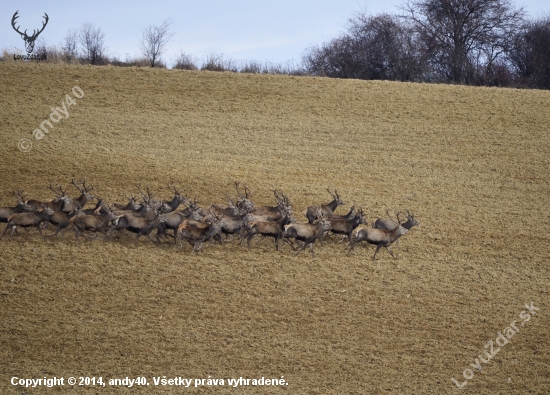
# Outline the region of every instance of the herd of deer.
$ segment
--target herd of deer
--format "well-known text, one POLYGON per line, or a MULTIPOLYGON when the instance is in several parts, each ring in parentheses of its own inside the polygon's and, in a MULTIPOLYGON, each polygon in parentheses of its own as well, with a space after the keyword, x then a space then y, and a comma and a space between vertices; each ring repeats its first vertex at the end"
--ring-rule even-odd
POLYGON ((296 223, 289 198, 281 191, 273 190, 277 205, 257 207, 250 199, 251 195, 248 186, 235 183, 238 198, 234 199, 226 195, 229 204, 213 204, 207 208, 200 208, 196 199, 191 200, 181 194, 173 184, 167 188, 175 195, 171 200, 156 200, 147 186, 144 190, 137 186, 142 198, 141 203, 132 195, 124 195, 129 203, 108 205, 99 197, 94 208, 84 209, 85 205, 97 198, 91 193, 93 187, 87 186, 85 180, 76 182, 73 178, 71 184, 79 190, 80 197, 71 198, 61 186, 49 186, 56 196, 52 201, 26 200, 22 190, 12 192, 18 203, 15 207, 0 207, 0 222, 8 223, 0 237, 10 230, 10 239, 19 227, 27 229, 35 226, 43 237, 48 223, 56 226, 55 232, 45 237, 57 236, 60 231, 63 237, 66 228, 73 227, 77 241, 82 236, 87 239, 86 232, 92 232, 96 238, 99 232, 105 233, 108 241, 115 232, 126 230, 136 234, 135 241, 136 246, 141 236, 147 236, 153 243, 160 245, 162 238, 171 238, 182 247, 185 239, 192 247, 192 254, 201 249, 205 243, 219 242, 225 249, 223 243, 234 236, 239 236, 241 245, 246 239, 249 249, 251 241, 256 235, 273 238, 278 251, 280 239, 289 244, 297 255, 309 246, 314 256, 313 245, 318 239, 321 243, 326 234, 343 235, 342 241, 348 239, 348 254, 362 241, 376 246, 373 261, 381 247, 385 247, 391 255, 396 258, 390 246, 419 222, 409 212, 403 213, 408 219, 402 222, 399 211, 394 219, 384 219, 380 218, 374 221, 371 228, 361 227, 366 221, 362 209, 352 207, 346 215, 334 214, 337 207, 344 204, 336 191, 327 190, 332 196, 333 200, 327 204, 308 207, 303 213, 308 223, 296 223), (156 241, 151 235, 156 229, 156 241), (185 207, 178 211, 180 205, 185 207), (295 242, 303 242, 297 246, 295 242))

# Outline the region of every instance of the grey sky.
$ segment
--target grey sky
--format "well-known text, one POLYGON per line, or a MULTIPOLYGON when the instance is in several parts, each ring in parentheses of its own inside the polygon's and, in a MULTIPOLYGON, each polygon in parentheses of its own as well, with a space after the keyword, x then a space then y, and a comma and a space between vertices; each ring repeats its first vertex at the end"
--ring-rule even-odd
MULTIPOLYGON (((181 50, 201 58, 211 53, 222 53, 229 57, 240 60, 251 59, 263 61, 285 62, 291 59, 299 61, 303 52, 307 47, 327 40, 344 30, 347 19, 355 13, 364 10, 369 14, 376 14, 380 12, 398 13, 396 6, 402 4, 403 0, 373 0, 366 2, 355 0, 254 1, 250 0, 231 1, 205 0, 170 1, 166 0, 126 2, 116 0, 87 2, 52 0, 47 2, 31 0, 26 2, 7 0, 0 3, 0 48, 12 52, 14 47, 24 51, 23 39, 11 28, 11 17, 18 9, 20 16, 18 20, 22 30, 27 29, 29 33, 41 26, 43 13, 47 12, 50 18, 49 24, 40 36, 49 44, 58 45, 68 30, 77 28, 89 21, 104 31, 109 54, 124 60, 127 53, 132 57, 138 55, 142 27, 152 24, 160 24, 164 19, 171 18, 173 22, 172 30, 175 34, 170 42, 164 59, 170 66, 181 50)), ((550 7, 547 0, 523 0, 515 4, 524 5, 532 18, 549 13, 550 7)))

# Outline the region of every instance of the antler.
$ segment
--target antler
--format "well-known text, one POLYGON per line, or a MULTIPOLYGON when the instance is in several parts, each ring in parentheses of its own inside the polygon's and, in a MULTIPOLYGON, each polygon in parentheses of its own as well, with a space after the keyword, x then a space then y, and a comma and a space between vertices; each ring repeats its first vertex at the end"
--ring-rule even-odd
POLYGON ((180 195, 180 193, 176 188, 174 182, 172 181, 171 185, 167 186, 167 190, 168 189, 176 195, 180 195))
POLYGON ((18 203, 23 203, 25 202, 25 198, 21 195, 25 192, 22 190, 17 190, 17 193, 14 189, 12 192, 18 203))
POLYGON ((63 190, 61 185, 58 185, 58 190, 55 190, 52 185, 51 183, 49 186, 49 189, 53 191, 56 195, 58 197, 62 197, 66 195, 66 191, 63 190))
POLYGON ((15 26, 16 20, 18 17, 19 19, 18 11, 16 11, 12 18, 11 24, 15 31, 26 38, 31 40, 36 38, 45 28, 49 20, 49 16, 45 12, 44 14, 45 16, 43 17, 45 20, 41 29, 37 31, 35 28, 33 31, 33 35, 29 37, 26 32, 27 32, 27 29, 23 32, 20 31, 18 25, 17 27, 15 26))
POLYGON ((84 190, 78 186, 75 182, 74 177, 71 181, 72 184, 78 189, 81 194, 85 194, 85 190, 84 190))
POLYGON ((14 30, 18 33, 23 36, 23 35, 29 37, 26 35, 26 31, 25 29, 25 33, 21 32, 15 25, 17 17, 18 18, 19 18, 18 13, 18 11, 13 15, 11 23, 14 30))

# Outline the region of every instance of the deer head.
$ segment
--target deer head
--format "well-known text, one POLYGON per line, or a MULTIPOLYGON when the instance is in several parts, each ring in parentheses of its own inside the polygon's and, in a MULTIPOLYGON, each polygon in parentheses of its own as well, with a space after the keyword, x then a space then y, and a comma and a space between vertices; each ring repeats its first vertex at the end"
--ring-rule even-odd
POLYGON ((25 45, 27 53, 30 54, 34 51, 35 40, 39 37, 38 36, 44 29, 47 24, 49 19, 48 15, 44 12, 44 18, 45 20, 41 29, 39 30, 33 30, 33 34, 31 36, 27 35, 27 29, 23 32, 19 31, 19 26, 16 26, 16 19, 19 18, 18 11, 13 15, 11 23, 14 30, 19 33, 25 42, 25 45))

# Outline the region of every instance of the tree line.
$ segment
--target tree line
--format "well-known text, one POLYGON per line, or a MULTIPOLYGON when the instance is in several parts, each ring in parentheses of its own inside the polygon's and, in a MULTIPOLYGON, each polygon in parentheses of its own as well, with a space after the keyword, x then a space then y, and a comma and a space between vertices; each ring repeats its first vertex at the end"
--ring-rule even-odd
POLYGON ((359 14, 349 19, 346 31, 330 41, 308 48, 304 55, 303 64, 308 74, 340 78, 354 78, 365 79, 448 83, 491 86, 511 86, 550 89, 550 18, 527 19, 523 8, 516 8, 510 0, 410 0, 401 6, 399 16, 383 13, 376 15, 359 14))
MULTIPOLYGON (((214 53, 202 60, 181 51, 174 64, 175 69, 222 71, 250 73, 307 75, 356 79, 446 83, 489 86, 502 86, 550 89, 550 15, 530 20, 522 7, 516 7, 511 0, 407 0, 400 8, 400 14, 381 13, 376 15, 358 14, 349 19, 345 31, 333 39, 306 49, 300 62, 281 63, 253 61, 239 61, 214 53)), ((168 42, 173 36, 171 19, 143 29, 140 41, 140 57, 123 61, 107 55, 105 36, 101 29, 89 23, 67 33, 59 47, 47 47, 42 40, 35 52, 68 63, 76 62, 102 65, 166 67, 163 57, 168 42)))

